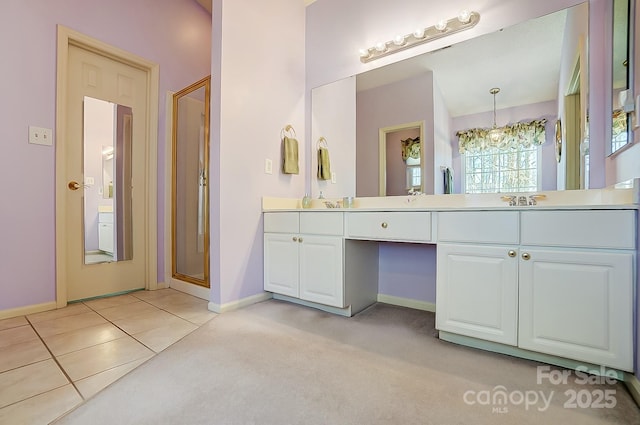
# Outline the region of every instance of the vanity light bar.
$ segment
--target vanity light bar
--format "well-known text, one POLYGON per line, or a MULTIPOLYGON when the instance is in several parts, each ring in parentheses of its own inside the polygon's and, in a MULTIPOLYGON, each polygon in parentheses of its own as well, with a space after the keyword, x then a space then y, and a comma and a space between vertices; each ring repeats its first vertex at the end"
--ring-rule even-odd
POLYGON ((361 62, 366 63, 379 58, 431 41, 472 28, 480 21, 480 14, 477 12, 472 12, 462 11, 457 17, 447 20, 441 20, 433 26, 417 30, 410 34, 402 36, 398 35, 386 43, 380 42, 374 46, 367 49, 360 49, 360 58, 361 62))

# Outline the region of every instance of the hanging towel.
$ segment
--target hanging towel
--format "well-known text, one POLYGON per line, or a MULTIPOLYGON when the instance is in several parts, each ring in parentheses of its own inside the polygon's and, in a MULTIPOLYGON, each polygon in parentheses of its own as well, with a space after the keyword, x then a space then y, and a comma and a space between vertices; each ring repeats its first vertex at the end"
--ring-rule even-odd
POLYGON ((324 147, 318 147, 318 168, 317 175, 318 179, 323 180, 330 180, 331 178, 330 162, 328 149, 324 147))
POLYGON ((282 144, 282 172, 285 174, 299 174, 298 155, 298 141, 293 137, 284 136, 282 144))
POLYGON ((453 192, 453 172, 450 167, 446 167, 443 171, 444 175, 444 194, 452 194, 453 192))

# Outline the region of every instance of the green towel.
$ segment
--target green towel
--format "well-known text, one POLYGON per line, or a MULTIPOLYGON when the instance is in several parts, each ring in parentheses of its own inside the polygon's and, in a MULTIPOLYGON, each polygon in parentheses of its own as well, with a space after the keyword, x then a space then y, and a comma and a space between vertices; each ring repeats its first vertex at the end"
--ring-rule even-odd
POLYGON ((318 168, 317 175, 318 179, 323 180, 331 180, 331 175, 330 166, 329 153, 328 149, 321 146, 318 150, 318 168))
POLYGON ((298 143, 296 139, 285 136, 283 139, 282 150, 282 172, 285 174, 299 174, 298 155, 298 143))

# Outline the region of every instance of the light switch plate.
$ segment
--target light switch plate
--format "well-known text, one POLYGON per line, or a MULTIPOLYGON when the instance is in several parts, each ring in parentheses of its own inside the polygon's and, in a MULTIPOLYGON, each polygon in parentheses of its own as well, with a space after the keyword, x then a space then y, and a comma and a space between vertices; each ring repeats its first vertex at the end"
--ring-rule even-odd
POLYGON ((336 174, 335 172, 331 172, 331 181, 334 185, 336 182, 336 174))
POLYGON ((273 173, 272 164, 272 160, 267 158, 266 160, 265 158, 264 170, 265 174, 271 174, 273 173))
POLYGON ((53 144, 53 134, 52 129, 37 127, 33 126, 29 126, 29 143, 41 145, 52 146, 53 144))

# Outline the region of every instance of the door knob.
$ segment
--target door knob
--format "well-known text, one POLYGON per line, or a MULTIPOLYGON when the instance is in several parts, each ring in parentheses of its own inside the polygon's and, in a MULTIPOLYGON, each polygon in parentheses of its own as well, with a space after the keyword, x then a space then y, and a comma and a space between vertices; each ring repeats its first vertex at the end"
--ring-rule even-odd
POLYGON ((508 252, 508 256, 511 257, 515 257, 516 255, 516 251, 514 250, 509 250, 508 252))
POLYGON ((531 257, 529 253, 524 253, 523 252, 522 257, 524 260, 529 260, 531 257))
POLYGON ((382 222, 381 225, 382 228, 386 229, 388 227, 388 223, 384 222, 382 222))
POLYGON ((83 186, 78 183, 79 182, 74 181, 70 181, 68 184, 68 187, 69 189, 74 191, 79 189, 83 186))

